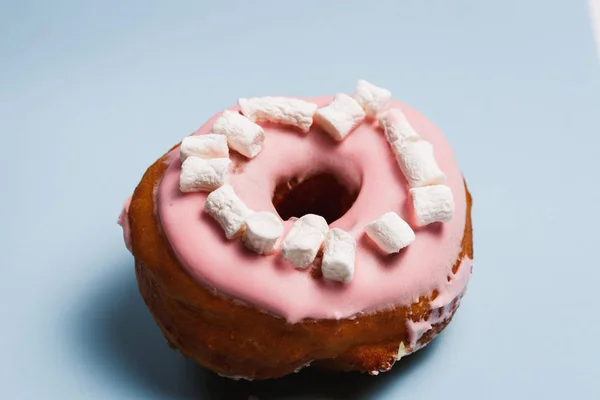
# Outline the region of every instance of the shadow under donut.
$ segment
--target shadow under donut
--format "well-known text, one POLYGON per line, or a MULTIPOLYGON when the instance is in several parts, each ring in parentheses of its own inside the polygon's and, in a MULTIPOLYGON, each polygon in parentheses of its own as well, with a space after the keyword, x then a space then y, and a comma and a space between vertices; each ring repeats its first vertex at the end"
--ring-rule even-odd
POLYGON ((391 371, 375 376, 365 374, 332 372, 311 368, 304 369, 298 373, 283 378, 264 381, 234 381, 217 375, 184 358, 180 353, 170 348, 143 301, 138 290, 132 259, 116 268, 119 272, 108 279, 98 282, 97 289, 89 294, 89 298, 81 300, 70 325, 74 339, 69 345, 77 347, 75 352, 92 372, 113 385, 133 386, 136 393, 144 393, 144 398, 247 400, 250 395, 257 396, 260 400, 273 399, 369 399, 392 383, 396 384, 407 377, 407 370, 417 368, 434 352, 440 337, 424 349, 398 362, 391 371))
POLYGON ((247 399, 249 395, 254 395, 260 400, 269 400, 330 399, 341 400, 354 399, 359 400, 372 398, 389 388, 392 384, 396 385, 408 376, 408 369, 418 368, 431 354, 435 352, 436 342, 435 339, 430 345, 416 353, 401 360, 388 372, 375 376, 353 372, 335 372, 322 370, 315 368, 306 368, 297 373, 278 379, 252 382, 246 381, 213 381, 210 393, 217 396, 210 398, 221 399, 247 399))

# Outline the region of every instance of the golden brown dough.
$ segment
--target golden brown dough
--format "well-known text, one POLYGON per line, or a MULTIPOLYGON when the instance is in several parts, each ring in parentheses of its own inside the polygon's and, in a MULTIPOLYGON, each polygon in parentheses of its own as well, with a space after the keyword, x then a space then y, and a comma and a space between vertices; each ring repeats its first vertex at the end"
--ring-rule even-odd
MULTIPOLYGON (((284 376, 309 363, 335 369, 366 372, 387 370, 394 364, 401 341, 410 351, 407 324, 408 317, 416 321, 427 318, 431 312, 430 303, 437 295, 436 290, 408 307, 400 307, 350 319, 334 320, 307 320, 291 325, 284 319, 267 314, 256 308, 240 304, 194 281, 179 263, 161 229, 155 212, 153 192, 167 167, 164 156, 148 169, 134 192, 129 210, 129 219, 137 279, 142 296, 169 343, 187 357, 220 374, 253 379, 264 379, 284 376)), ((467 193, 467 216, 461 251, 453 268, 455 274, 464 255, 472 258, 471 197, 465 185, 467 193)), ((455 308, 449 318, 436 325, 419 340, 420 345, 426 344, 450 322, 455 308)))

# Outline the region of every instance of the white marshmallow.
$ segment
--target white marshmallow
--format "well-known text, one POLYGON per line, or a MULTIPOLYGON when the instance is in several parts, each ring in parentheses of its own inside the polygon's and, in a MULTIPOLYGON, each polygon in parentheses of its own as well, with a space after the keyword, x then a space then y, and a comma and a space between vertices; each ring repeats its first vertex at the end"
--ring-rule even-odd
POLYGON ((321 268, 324 277, 328 279, 347 283, 351 281, 354 273, 355 250, 356 246, 355 239, 349 233, 338 228, 333 228, 326 235, 322 264, 321 268))
POLYGON ((366 225, 365 230, 366 234, 376 243, 379 248, 387 254, 397 253, 403 248, 407 246, 415 240, 415 234, 411 227, 397 214, 393 212, 388 212, 376 220, 366 225))
POLYGON ((180 158, 183 163, 188 157, 193 156, 206 159, 213 158, 229 158, 229 150, 227 144, 227 139, 225 136, 216 134, 204 134, 206 135, 190 136, 184 138, 180 146, 180 158))
POLYGON ((448 222, 452 220, 454 213, 454 204, 453 195, 450 188, 444 185, 436 185, 409 189, 413 199, 414 209, 418 226, 423 226, 435 222, 448 222))
POLYGON ((227 139, 230 148, 249 158, 255 157, 260 151, 264 142, 265 137, 264 130, 258 125, 237 112, 229 110, 225 110, 221 116, 214 123, 212 133, 224 135, 227 139))
POLYGON ((388 90, 374 85, 364 80, 357 80, 356 91, 354 96, 357 101, 365 111, 368 117, 374 117, 387 106, 391 97, 391 92, 388 90))
POLYGON ((390 109, 378 115, 379 124, 384 130, 385 135, 389 143, 393 143, 397 140, 405 140, 414 141, 419 140, 420 136, 409 123, 404 114, 400 109, 390 109))
POLYGON ((314 115, 315 123, 317 124, 337 141, 341 141, 365 119, 365 112, 355 99, 345 94, 337 94, 329 105, 317 110, 314 115))
POLYGON ((274 252, 278 246, 279 240, 283 233, 284 228, 280 218, 270 212, 254 212, 246 218, 246 228, 243 239, 245 246, 259 254, 269 254, 274 252))
POLYGON ((309 131, 313 121, 313 116, 317 108, 317 104, 294 98, 266 96, 257 98, 239 98, 238 103, 242 112, 247 118, 254 122, 258 122, 267 121, 273 123, 294 126, 298 128, 305 133, 309 131))
POLYGON ((215 190, 208 195, 203 209, 213 218, 217 221, 224 231, 227 239, 231 239, 237 236, 245 227, 245 220, 252 212, 235 193, 231 186, 226 184, 215 190))
POLYGON ((329 229, 326 221, 323 217, 313 214, 306 214, 295 221, 293 226, 284 239, 281 252, 282 257, 287 260, 296 267, 304 269, 313 262, 324 241, 325 235, 329 229))
POLYGON ((397 161, 402 171, 408 182, 410 187, 420 187, 428 185, 441 184, 445 183, 446 178, 445 174, 441 171, 435 159, 433 151, 433 146, 428 142, 420 140, 415 142, 409 141, 398 140, 390 144, 396 156, 397 161))
POLYGON ((180 191, 185 192, 211 191, 225 184, 227 175, 231 162, 230 158, 218 158, 204 159, 192 156, 187 158, 182 164, 180 176, 180 191))

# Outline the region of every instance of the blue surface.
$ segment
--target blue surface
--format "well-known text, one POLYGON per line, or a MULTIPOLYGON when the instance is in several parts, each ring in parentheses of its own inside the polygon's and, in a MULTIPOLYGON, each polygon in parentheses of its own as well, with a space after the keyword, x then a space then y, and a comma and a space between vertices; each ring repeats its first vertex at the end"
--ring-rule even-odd
POLYGON ((346 1, 252 1, 230 0, 226 2, 72 1, 2 1, 0 7, 0 164, 4 183, 0 198, 0 399, 177 399, 200 398, 246 399, 250 393, 260 398, 455 399, 531 399, 600 398, 600 322, 598 314, 600 191, 598 184, 600 133, 600 65, 595 50, 585 1, 564 0, 346 1), (444 131, 453 144, 473 194, 476 265, 466 298, 451 326, 430 347, 398 364, 392 372, 375 377, 307 371, 286 379, 259 383, 238 383, 218 378, 169 350, 136 289, 132 258, 124 248, 116 221, 122 201, 135 187, 146 167, 173 144, 240 96, 279 94, 310 96, 351 90, 359 76, 386 86, 399 98, 425 113, 444 131))

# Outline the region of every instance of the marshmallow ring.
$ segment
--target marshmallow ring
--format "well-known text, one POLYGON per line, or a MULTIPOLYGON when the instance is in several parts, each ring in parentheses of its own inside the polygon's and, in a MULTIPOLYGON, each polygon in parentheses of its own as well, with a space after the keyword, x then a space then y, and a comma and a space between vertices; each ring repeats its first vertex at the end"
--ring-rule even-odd
MULTIPOLYGON (((272 199, 277 184, 288 179, 302 179, 316 173, 325 172, 333 174, 342 182, 359 190, 359 194, 351 208, 339 219, 329 224, 329 228, 339 228, 353 235, 356 241, 354 278, 349 284, 343 285, 313 276, 310 269, 283 268, 279 250, 268 257, 247 251, 243 245, 234 245, 226 239, 221 228, 203 209, 208 193, 202 192, 182 194, 179 190, 181 163, 178 150, 174 149, 168 156, 169 165, 156 192, 158 218, 162 228, 182 266, 200 282, 207 282, 218 291, 262 308, 291 322, 309 318, 343 318, 411 301, 420 295, 447 284, 448 268, 458 259, 466 218, 466 197, 462 175, 449 144, 439 130, 417 112, 398 102, 392 100, 391 107, 400 108, 423 139, 432 142, 438 164, 448 177, 446 183, 455 195, 456 213, 451 221, 435 229, 416 229, 416 239, 400 257, 383 257, 373 249, 373 243, 365 237, 364 226, 391 210, 407 221, 412 221, 414 212, 408 186, 385 137, 374 121, 365 120, 342 142, 336 141, 314 124, 306 134, 282 125, 264 124, 265 138, 263 150, 251 160, 231 155, 233 166, 227 180, 242 201, 252 210, 269 211, 278 215, 272 199)), ((218 114, 197 131, 196 135, 209 134, 218 114)), ((333 95, 309 100, 322 108, 330 103, 333 95)), ((294 224, 293 220, 284 221, 284 238, 294 224)))

